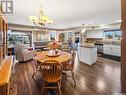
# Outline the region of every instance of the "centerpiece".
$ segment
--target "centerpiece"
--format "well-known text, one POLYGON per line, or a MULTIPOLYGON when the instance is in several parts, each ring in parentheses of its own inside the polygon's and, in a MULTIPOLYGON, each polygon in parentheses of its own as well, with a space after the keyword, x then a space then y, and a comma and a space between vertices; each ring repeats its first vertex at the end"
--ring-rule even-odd
POLYGON ((50 49, 50 51, 48 53, 49 56, 58 56, 59 54, 58 49, 59 49, 61 45, 62 44, 56 41, 53 41, 48 44, 48 45, 50 49))

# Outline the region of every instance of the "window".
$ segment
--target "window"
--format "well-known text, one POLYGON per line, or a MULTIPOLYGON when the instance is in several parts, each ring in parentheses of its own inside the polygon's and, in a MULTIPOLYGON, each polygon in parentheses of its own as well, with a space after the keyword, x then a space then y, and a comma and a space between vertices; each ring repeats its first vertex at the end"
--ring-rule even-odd
POLYGON ((106 30, 108 31, 104 31, 104 38, 107 39, 120 40, 121 38, 121 30, 106 30))
POLYGON ((56 39, 56 33, 55 32, 51 32, 50 35, 51 39, 56 39))
POLYGON ((30 33, 18 32, 10 32, 12 33, 8 33, 8 36, 9 40, 8 38, 9 42, 8 40, 9 44, 8 42, 9 46, 14 45, 19 42, 25 43, 23 44, 27 47, 30 47, 30 33))

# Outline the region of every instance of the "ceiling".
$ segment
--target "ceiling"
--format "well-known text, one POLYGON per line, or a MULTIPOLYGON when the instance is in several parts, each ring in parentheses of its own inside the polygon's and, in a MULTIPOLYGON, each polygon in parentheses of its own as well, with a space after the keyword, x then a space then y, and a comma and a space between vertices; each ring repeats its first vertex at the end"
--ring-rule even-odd
POLYGON ((54 22, 54 24, 48 26, 48 27, 53 28, 61 29, 73 27, 80 26, 83 24, 92 24, 94 25, 111 23, 115 21, 120 19, 121 17, 120 6, 121 8, 120 0, 14 0, 14 14, 12 15, 7 15, 8 17, 8 21, 9 23, 27 25, 33 25, 31 21, 29 20, 28 16, 34 15, 37 16, 39 11, 39 5, 43 5, 45 14, 51 18, 54 22))

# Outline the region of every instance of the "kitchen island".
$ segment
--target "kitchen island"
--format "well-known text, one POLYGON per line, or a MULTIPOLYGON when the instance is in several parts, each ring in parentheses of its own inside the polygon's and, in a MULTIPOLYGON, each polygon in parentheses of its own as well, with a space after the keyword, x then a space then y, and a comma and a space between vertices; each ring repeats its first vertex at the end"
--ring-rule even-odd
POLYGON ((95 63, 96 63, 97 59, 97 47, 96 47, 93 45, 82 45, 82 44, 78 46, 79 60, 84 63, 91 65, 95 63))

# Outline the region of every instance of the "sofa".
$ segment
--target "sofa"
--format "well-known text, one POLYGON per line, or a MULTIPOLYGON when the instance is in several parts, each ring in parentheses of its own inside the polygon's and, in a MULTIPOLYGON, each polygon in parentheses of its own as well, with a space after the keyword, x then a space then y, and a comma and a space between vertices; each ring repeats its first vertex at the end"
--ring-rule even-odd
POLYGON ((20 61, 18 62, 23 62, 33 59, 35 57, 36 53, 34 50, 30 51, 27 49, 29 48, 27 48, 21 43, 17 43, 14 48, 15 48, 15 52, 16 60, 20 61))
POLYGON ((48 41, 46 42, 34 42, 34 49, 37 49, 44 50, 44 48, 46 48, 49 43, 48 41))

